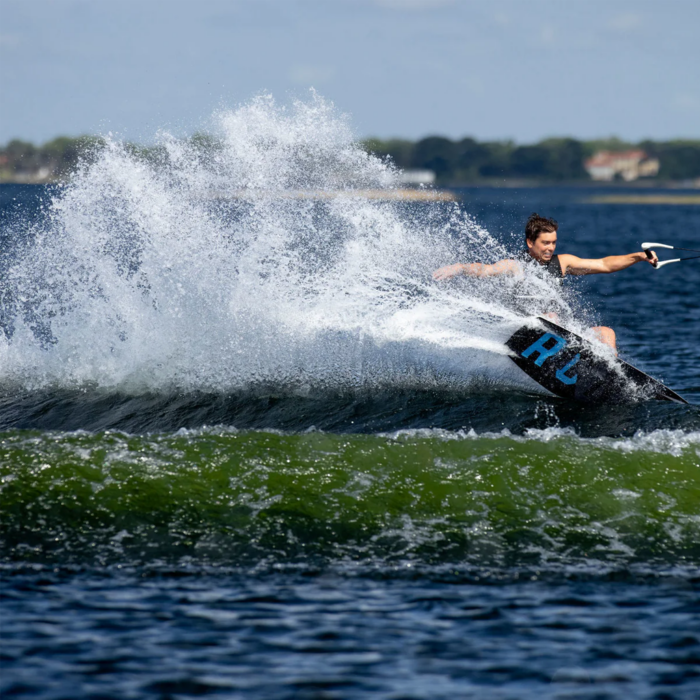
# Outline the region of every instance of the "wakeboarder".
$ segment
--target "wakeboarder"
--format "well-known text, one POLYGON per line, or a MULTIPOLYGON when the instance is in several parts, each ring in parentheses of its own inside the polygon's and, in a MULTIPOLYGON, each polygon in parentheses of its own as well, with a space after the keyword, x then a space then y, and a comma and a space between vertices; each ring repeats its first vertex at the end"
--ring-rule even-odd
MULTIPOLYGON (((558 223, 553 219, 543 217, 533 213, 527 220, 525 231, 526 247, 519 259, 503 259, 493 264, 473 263, 458 263, 440 268, 433 273, 434 280, 445 280, 462 275, 481 278, 504 275, 523 276, 525 265, 537 265, 557 280, 562 280, 567 274, 574 275, 607 274, 622 270, 639 262, 647 262, 655 266, 658 260, 657 255, 652 251, 644 251, 595 259, 583 259, 571 254, 556 254, 558 223)), ((616 352, 616 336, 612 328, 599 326, 592 329, 599 340, 609 346, 616 352)), ((552 313, 545 314, 557 322, 557 315, 552 313)))

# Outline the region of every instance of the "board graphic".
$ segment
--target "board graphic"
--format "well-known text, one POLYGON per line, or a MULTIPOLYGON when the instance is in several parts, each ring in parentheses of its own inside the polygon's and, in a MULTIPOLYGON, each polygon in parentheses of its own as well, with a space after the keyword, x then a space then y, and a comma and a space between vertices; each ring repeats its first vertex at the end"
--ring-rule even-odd
POLYGON ((641 399, 661 399, 687 404, 686 400, 657 380, 620 359, 607 361, 594 352, 592 343, 545 318, 539 317, 540 327, 524 326, 517 330, 505 344, 514 353, 511 357, 516 364, 533 379, 551 392, 561 397, 589 403, 626 403, 641 399))

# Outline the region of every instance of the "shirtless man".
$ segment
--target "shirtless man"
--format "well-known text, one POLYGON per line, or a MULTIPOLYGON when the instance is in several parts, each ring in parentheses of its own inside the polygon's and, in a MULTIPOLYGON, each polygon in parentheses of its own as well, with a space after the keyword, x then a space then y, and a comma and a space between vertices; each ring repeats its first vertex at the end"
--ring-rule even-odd
MULTIPOLYGON (((616 272, 639 262, 648 262, 655 266, 658 257, 651 250, 649 257, 645 251, 617 256, 610 256, 598 259, 584 259, 568 254, 555 255, 558 225, 555 220, 546 218, 534 213, 528 219, 525 230, 527 248, 523 253, 520 260, 504 259, 494 264, 472 263, 465 264, 459 263, 440 268, 433 273, 434 280, 445 280, 461 275, 476 277, 489 277, 501 275, 520 275, 523 271, 523 265, 531 264, 540 265, 556 279, 561 280, 566 274, 581 275, 616 272)), ((616 333, 609 327, 600 326, 593 329, 598 339, 616 351, 616 333)))

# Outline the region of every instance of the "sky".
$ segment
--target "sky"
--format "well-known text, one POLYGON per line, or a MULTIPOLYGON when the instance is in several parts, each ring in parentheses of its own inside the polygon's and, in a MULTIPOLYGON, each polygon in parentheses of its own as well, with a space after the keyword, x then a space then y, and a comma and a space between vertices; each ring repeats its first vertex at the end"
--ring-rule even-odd
POLYGON ((358 137, 418 139, 430 135, 486 140, 509 139, 528 144, 550 136, 596 138, 614 135, 633 142, 642 139, 700 138, 700 0, 0 0, 0 145, 15 137, 40 143, 61 135, 113 133, 130 140, 148 144, 160 128, 183 135, 204 128, 216 109, 234 108, 265 92, 282 104, 307 95, 311 86, 348 116, 358 137))

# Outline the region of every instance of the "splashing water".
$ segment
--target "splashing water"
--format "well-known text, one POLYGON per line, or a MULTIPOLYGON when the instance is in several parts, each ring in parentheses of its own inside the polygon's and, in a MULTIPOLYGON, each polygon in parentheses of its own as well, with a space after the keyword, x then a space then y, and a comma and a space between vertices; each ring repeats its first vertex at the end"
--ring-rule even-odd
MULTIPOLYGON (((346 120, 327 102, 315 95, 286 109, 265 95, 238 109, 214 115, 211 137, 183 141, 161 133, 159 157, 147 159, 112 139, 49 204, 44 222, 17 235, 31 241, 8 272, 10 330, 0 337, 0 379, 29 388, 97 386, 127 391, 272 389, 278 391, 341 390, 382 386, 465 389, 477 383, 534 387, 509 361, 503 342, 523 320, 508 303, 513 280, 469 280, 437 285, 430 276, 435 267, 459 260, 496 261, 509 253, 455 204, 369 200, 362 190, 396 190, 398 180, 393 166, 367 153, 356 142, 346 120)), ((560 300, 560 292, 533 274, 532 283, 560 300)))

